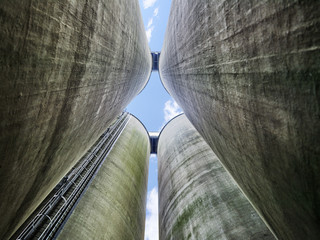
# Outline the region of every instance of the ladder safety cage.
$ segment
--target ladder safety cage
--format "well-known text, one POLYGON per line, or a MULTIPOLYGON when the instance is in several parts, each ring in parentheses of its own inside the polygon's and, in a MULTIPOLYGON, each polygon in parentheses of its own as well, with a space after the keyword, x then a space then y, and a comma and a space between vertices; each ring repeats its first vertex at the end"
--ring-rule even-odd
POLYGON ((85 191, 88 187, 103 163, 115 143, 125 127, 129 120, 129 113, 123 112, 118 118, 115 123, 102 134, 96 143, 81 159, 76 165, 60 182, 55 189, 57 189, 53 196, 44 205, 24 229, 21 231, 16 239, 20 240, 31 239, 55 239, 61 230, 85 191))

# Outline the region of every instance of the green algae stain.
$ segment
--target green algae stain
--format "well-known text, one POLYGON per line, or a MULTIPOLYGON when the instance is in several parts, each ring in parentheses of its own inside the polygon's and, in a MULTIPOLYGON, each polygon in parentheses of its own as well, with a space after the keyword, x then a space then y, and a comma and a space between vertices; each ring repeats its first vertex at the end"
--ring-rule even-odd
MULTIPOLYGON (((191 220, 192 220, 193 215, 197 212, 200 211, 201 208, 204 207, 202 203, 204 203, 203 202, 202 198, 199 197, 186 208, 181 215, 180 214, 173 226, 172 231, 173 235, 176 236, 183 236, 184 231, 186 228, 187 223, 191 220)), ((191 236, 189 237, 190 233, 187 238, 188 240, 191 236)))

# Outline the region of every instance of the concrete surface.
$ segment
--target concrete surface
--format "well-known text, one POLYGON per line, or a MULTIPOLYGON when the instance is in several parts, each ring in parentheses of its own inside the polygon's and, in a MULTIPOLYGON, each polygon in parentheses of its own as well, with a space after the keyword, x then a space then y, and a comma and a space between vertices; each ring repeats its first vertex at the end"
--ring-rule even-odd
POLYGON ((279 239, 320 239, 320 140, 319 102, 320 80, 320 1, 280 1, 239 1, 173 0, 164 43, 160 59, 160 74, 165 87, 183 109, 189 119, 208 143, 275 233, 279 239))
POLYGON ((1 0, 0 5, 0 67, 1 71, 0 78, 0 183, 0 239, 6 239, 15 230, 62 177, 95 141, 111 122, 140 91, 146 83, 151 71, 151 57, 137 0, 83 0, 75 1, 67 0, 31 1, 1 0))
POLYGON ((145 223, 148 167, 150 152, 149 136, 142 124, 136 118, 131 117, 127 125, 114 146, 95 178, 75 209, 58 238, 62 240, 69 239, 85 240, 90 239, 115 239, 119 240, 136 239, 144 240, 144 227, 145 223))
POLYGON ((223 167, 217 157, 208 145, 191 124, 184 115, 180 115, 167 124, 160 134, 158 151, 159 189, 159 210, 160 240, 171 239, 217 240, 262 239, 275 239, 271 233, 230 176, 223 167))

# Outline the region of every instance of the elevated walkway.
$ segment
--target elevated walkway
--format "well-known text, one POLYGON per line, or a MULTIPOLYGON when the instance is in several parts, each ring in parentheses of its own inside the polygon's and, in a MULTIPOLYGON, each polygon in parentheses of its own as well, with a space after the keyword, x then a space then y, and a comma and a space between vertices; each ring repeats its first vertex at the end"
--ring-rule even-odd
POLYGON ((150 142, 151 149, 150 152, 152 154, 157 154, 157 150, 158 142, 159 132, 149 132, 150 142))
POLYGON ((159 64, 160 52, 151 52, 152 58, 152 71, 159 71, 159 64))

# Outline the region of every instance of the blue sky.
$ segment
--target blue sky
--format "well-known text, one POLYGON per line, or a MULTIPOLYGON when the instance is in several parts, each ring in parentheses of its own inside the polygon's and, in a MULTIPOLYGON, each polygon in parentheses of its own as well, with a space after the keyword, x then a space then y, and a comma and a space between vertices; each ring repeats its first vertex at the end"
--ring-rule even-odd
MULTIPOLYGON (((144 124, 148 131, 160 131, 163 126, 172 118, 182 112, 181 109, 165 90, 160 80, 158 72, 152 72, 151 76, 147 85, 143 91, 127 106, 127 111, 134 115, 144 124)), ((161 51, 170 10, 171 0, 139 0, 142 15, 147 37, 149 42, 150 51, 161 51)), ((147 202, 147 210, 145 232, 145 240, 158 240, 158 182, 157 159, 155 155, 151 155, 149 165, 148 191, 147 202)))

